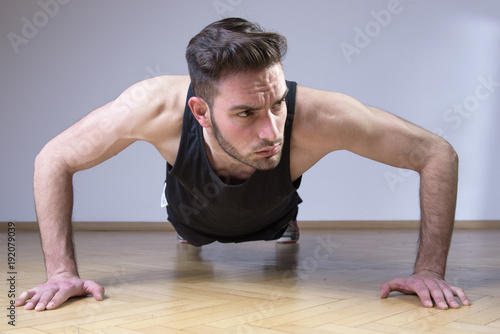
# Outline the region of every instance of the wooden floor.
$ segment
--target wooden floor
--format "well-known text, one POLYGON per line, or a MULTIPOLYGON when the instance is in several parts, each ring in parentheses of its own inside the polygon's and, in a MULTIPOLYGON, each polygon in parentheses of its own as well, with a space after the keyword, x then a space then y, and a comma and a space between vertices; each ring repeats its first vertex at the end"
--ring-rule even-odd
MULTIPOLYGON (((15 327, 8 325, 9 317, 1 316, 0 329, 1 333, 79 333, 201 333, 405 333, 500 333, 500 230, 459 230, 455 232, 449 262, 447 280, 465 289, 473 305, 454 310, 425 309, 415 296, 394 295, 384 300, 379 299, 379 288, 382 283, 410 273, 415 253, 416 231, 349 231, 333 230, 317 231, 305 230, 298 245, 277 245, 273 242, 258 242, 239 244, 214 244, 198 248, 177 244, 174 232, 75 232, 81 277, 94 280, 106 287, 106 299, 100 303, 89 297, 73 299, 54 311, 35 312, 17 308, 15 327)), ((18 231, 16 237, 16 295, 44 281, 45 275, 37 232, 18 231)), ((1 233, 2 274, 8 276, 6 235, 1 233)), ((2 278, 0 302, 4 315, 8 306, 8 282, 2 278)))

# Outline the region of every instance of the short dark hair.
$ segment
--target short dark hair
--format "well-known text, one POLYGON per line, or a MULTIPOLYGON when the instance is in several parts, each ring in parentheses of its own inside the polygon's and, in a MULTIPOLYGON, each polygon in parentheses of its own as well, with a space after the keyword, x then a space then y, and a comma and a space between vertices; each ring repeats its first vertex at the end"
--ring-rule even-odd
POLYGON ((259 25, 241 18, 226 18, 210 24, 190 40, 186 52, 186 57, 194 95, 203 98, 211 108, 217 92, 217 86, 221 80, 229 75, 250 70, 259 70, 267 68, 277 63, 281 63, 287 49, 286 38, 280 34, 271 32, 264 32, 259 25))

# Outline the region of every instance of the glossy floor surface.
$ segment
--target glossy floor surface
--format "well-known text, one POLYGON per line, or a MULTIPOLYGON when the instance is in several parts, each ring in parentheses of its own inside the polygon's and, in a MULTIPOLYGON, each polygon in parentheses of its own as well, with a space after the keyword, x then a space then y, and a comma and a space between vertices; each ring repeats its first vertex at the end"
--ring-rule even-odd
MULTIPOLYGON (((459 230, 455 232, 448 264, 447 280, 465 290, 474 305, 454 310, 429 309, 422 307, 417 297, 393 293, 389 299, 379 299, 379 285, 394 278, 410 274, 415 255, 417 230, 388 231, 304 230, 298 245, 278 245, 273 242, 257 242, 238 244, 213 244, 199 248, 178 244, 174 232, 145 232, 74 232, 81 276, 98 282, 106 288, 105 300, 100 303, 89 297, 72 299, 57 310, 38 312, 16 308, 15 327, 8 324, 9 317, 3 316, 0 325, 1 333, 125 333, 400 333, 500 333, 500 230, 459 230)), ((37 232, 17 231, 15 246, 15 290, 17 294, 45 281, 45 272, 37 232)), ((8 314, 10 283, 4 278, 1 283, 0 306, 8 314)), ((8 269, 6 233, 1 235, 2 273, 7 276, 8 269)))

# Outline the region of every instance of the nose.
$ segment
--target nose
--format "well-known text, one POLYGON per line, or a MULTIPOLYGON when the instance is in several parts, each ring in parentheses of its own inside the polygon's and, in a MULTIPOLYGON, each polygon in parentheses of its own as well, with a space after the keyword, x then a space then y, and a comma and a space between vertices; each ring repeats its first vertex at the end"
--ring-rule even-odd
POLYGON ((280 121, 278 116, 269 111, 261 116, 259 127, 259 137, 264 140, 271 142, 276 141, 280 137, 280 133, 279 126, 280 121))

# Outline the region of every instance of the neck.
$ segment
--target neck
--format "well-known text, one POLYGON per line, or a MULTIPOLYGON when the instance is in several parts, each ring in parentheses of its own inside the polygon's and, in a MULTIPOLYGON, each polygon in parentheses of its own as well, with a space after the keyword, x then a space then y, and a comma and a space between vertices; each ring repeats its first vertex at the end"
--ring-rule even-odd
POLYGON ((213 171, 217 174, 224 183, 229 184, 238 184, 242 183, 252 176, 256 169, 245 164, 237 160, 230 156, 222 149, 213 135, 207 133, 206 129, 203 129, 203 134, 207 156, 213 171))

